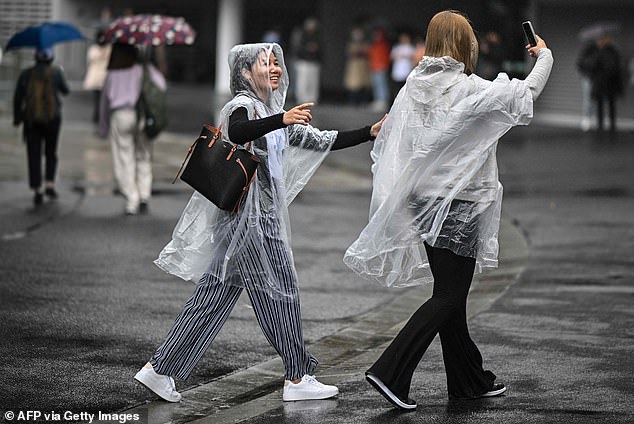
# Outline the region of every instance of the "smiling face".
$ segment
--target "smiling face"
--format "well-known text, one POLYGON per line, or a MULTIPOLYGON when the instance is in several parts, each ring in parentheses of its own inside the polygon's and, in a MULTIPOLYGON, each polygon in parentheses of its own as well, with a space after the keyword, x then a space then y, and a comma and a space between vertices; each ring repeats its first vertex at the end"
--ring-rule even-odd
POLYGON ((280 79, 282 75, 282 69, 278 61, 273 52, 267 57, 265 52, 262 52, 252 67, 251 72, 256 89, 261 92, 268 91, 268 89, 275 90, 279 88, 280 79))
POLYGON ((236 45, 231 49, 228 60, 231 72, 230 79, 231 94, 236 95, 243 93, 257 98, 273 111, 278 112, 283 110, 289 83, 288 76, 284 63, 284 55, 280 46, 274 43, 257 43, 251 44, 236 45))

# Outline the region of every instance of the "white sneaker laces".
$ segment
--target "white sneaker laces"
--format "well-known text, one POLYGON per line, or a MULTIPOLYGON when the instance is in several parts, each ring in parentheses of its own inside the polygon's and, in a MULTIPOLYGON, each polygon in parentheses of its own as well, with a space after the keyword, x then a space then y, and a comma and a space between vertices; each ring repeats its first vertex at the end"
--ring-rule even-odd
POLYGON ((305 382, 306 381, 311 384, 317 385, 321 385, 321 383, 316 379, 314 375, 308 375, 307 373, 305 382))

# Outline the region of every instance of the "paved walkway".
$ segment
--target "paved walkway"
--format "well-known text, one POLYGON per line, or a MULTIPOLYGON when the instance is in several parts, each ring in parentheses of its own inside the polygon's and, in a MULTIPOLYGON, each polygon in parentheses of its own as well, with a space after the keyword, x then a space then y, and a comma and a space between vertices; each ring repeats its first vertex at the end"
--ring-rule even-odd
MULTIPOLYGON (((280 407, 281 397, 280 375, 283 375, 283 365, 279 357, 249 368, 217 379, 211 382, 183 392, 183 400, 177 404, 169 404, 159 400, 124 411, 147 418, 149 423, 183 423, 188 422, 218 424, 233 423, 264 415, 280 407)), ((308 348, 320 358, 319 379, 326 384, 357 384, 363 380, 363 372, 369 367, 414 311, 431 296, 431 285, 407 290, 392 301, 356 318, 354 324, 311 344, 308 348)), ((505 220, 500 233, 504 247, 499 268, 479 276, 476 280, 469 298, 468 316, 472 317, 488 309, 517 278, 525 266, 528 252, 524 239, 519 232, 505 220)), ((334 405, 326 401, 284 403, 284 408, 300 410, 306 409, 317 409, 334 405)), ((347 397, 345 391, 340 397, 347 397)), ((344 417, 346 411, 339 411, 344 417)))
MULTIPOLYGON (((335 399, 316 402, 281 402, 281 361, 270 359, 183 391, 184 400, 176 405, 152 400, 119 413, 138 413, 146 422, 269 423, 410 423, 414 422, 469 423, 509 422, 534 423, 602 422, 623 423, 634 422, 634 366, 631 360, 634 345, 632 303, 634 268, 631 257, 634 221, 633 169, 630 164, 634 149, 630 133, 603 140, 576 131, 535 127, 513 130, 499 146, 500 172, 506 188, 499 269, 479 277, 470 296, 471 331, 485 356, 485 363, 510 387, 507 397, 465 402, 447 402, 439 344, 433 343, 414 377, 412 395, 420 405, 415 413, 403 414, 393 409, 363 381, 363 372, 412 312, 429 294, 429 287, 408 289, 360 314, 344 326, 311 341, 310 347, 321 360, 318 377, 326 383, 337 383, 342 393, 335 399)), ((91 126, 69 118, 65 124, 60 167, 64 169, 63 202, 41 214, 22 213, 30 199, 26 190, 23 147, 15 130, 0 124, 0 160, 2 219, 2 238, 5 243, 22 238, 75 210, 80 202, 88 217, 98 216, 113 186, 108 145, 92 135, 91 126)), ((367 150, 334 155, 307 190, 307 197, 324 192, 335 203, 324 208, 323 214, 345 213, 346 192, 369 193, 367 150)), ((182 186, 168 184, 194 134, 167 132, 155 147, 156 191, 161 192, 188 190, 182 186)), ((321 111, 322 127, 351 128, 374 117, 369 112, 323 105, 321 111)), ((198 127, 186 119, 205 114, 200 110, 185 114, 179 126, 198 127)), ((182 90, 178 99, 196 98, 199 92, 182 90)), ((170 220, 174 212, 155 211, 170 220)), ((316 207, 310 203, 296 207, 316 207)))

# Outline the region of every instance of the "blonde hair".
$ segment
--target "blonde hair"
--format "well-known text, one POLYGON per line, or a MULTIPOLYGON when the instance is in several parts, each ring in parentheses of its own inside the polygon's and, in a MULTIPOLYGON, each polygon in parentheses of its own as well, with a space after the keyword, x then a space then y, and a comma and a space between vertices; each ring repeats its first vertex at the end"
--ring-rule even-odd
POLYGON ((469 74, 473 72, 476 66, 478 57, 478 43, 471 22, 461 12, 453 10, 447 10, 438 13, 432 18, 427 28, 426 41, 426 47, 425 56, 436 57, 450 56, 465 65, 465 73, 469 74))

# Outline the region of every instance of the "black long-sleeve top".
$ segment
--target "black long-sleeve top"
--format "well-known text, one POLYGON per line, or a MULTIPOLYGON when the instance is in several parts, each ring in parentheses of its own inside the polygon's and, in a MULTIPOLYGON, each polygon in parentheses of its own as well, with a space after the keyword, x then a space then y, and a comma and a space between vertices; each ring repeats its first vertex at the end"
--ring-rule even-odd
MULTIPOLYGON (((249 120, 246 108, 241 107, 237 109, 230 115, 228 133, 229 139, 236 144, 244 144, 257 139, 272 131, 286 127, 283 121, 283 113, 276 114, 261 119, 249 120)), ((370 134, 370 126, 366 126, 355 130, 345 131, 339 131, 331 150, 338 150, 357 145, 370 140, 375 140, 370 134)))

